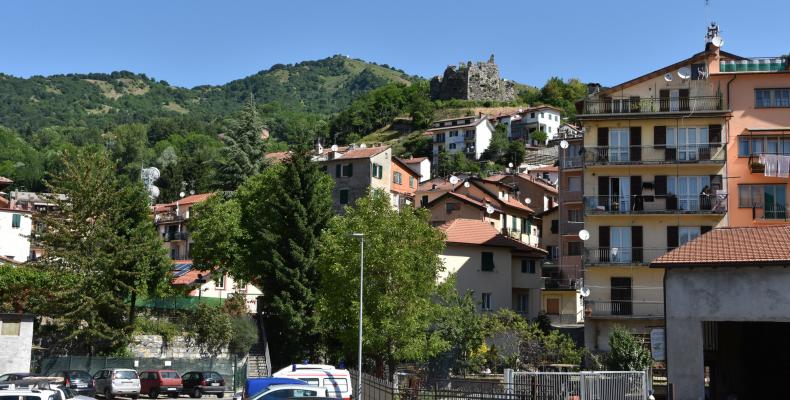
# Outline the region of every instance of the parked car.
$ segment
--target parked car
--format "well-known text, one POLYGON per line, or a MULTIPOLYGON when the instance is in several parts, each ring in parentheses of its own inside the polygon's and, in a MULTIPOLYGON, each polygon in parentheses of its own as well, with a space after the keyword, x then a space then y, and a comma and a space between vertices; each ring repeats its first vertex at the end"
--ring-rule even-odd
POLYGON ((284 377, 297 379, 304 381, 313 386, 324 388, 328 391, 329 396, 335 398, 341 398, 345 400, 350 400, 352 396, 351 378, 348 370, 344 369, 338 369, 331 365, 313 364, 294 364, 280 370, 273 374, 274 377, 284 377))
POLYGON ((9 374, 0 375, 0 383, 8 382, 23 379, 34 375, 30 373, 7 373, 9 374))
POLYGON ((104 396, 106 400, 112 400, 115 395, 122 395, 133 399, 137 399, 140 393, 140 381, 137 372, 131 369, 119 369, 105 369, 97 371, 93 377, 95 392, 104 396))
POLYGON ((176 371, 172 370, 148 370, 140 373, 141 394, 147 394, 152 399, 156 399, 159 395, 165 393, 168 397, 177 398, 183 388, 182 379, 176 371))
POLYGON ((13 399, 36 400, 59 400, 59 393, 53 390, 45 390, 26 388, 17 388, 13 385, 8 387, 0 388, 0 399, 13 399))
POLYGON ((182 383, 183 387, 182 392, 189 395, 193 398, 199 398, 206 394, 214 394, 218 398, 224 397, 225 387, 225 380, 220 374, 214 371, 191 371, 182 375, 182 383))
POLYGON ((74 390, 77 394, 87 396, 93 396, 95 392, 92 376, 87 371, 79 370, 63 370, 53 374, 50 376, 63 378, 63 385, 67 388, 74 390))
POLYGON ((307 382, 291 378, 265 377, 260 377, 256 378, 248 378, 245 383, 244 389, 242 393, 239 397, 242 398, 248 398, 268 389, 270 386, 287 384, 294 385, 307 385, 307 382))
POLYGON ((289 385, 272 385, 266 390, 248 398, 248 400, 279 400, 298 397, 298 398, 309 397, 327 398, 327 390, 324 388, 301 384, 297 385, 289 385))

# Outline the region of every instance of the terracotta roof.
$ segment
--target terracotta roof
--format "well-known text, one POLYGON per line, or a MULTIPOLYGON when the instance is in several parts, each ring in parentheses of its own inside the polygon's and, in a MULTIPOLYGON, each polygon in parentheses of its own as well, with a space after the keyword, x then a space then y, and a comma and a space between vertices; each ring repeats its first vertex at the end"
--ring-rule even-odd
POLYGON ((482 210, 486 210, 486 203, 490 204, 496 212, 502 212, 502 210, 497 206, 498 204, 491 201, 482 201, 469 196, 451 191, 447 191, 427 204, 425 208, 431 208, 440 201, 448 197, 452 197, 459 200, 476 207, 482 210))
POLYGON ((176 285, 192 285, 200 274, 204 279, 208 280, 211 273, 210 271, 203 271, 195 269, 192 260, 173 260, 172 263, 171 273, 173 277, 171 280, 171 284, 176 285))
POLYGON ((418 191, 449 191, 460 184, 455 185, 451 184, 448 180, 442 177, 436 177, 419 184, 418 191))
POLYGON ((176 201, 169 203, 165 203, 155 204, 153 207, 155 212, 159 212, 166 211, 175 206, 177 202, 179 206, 180 205, 187 205, 202 202, 215 193, 201 193, 187 196, 176 201))
POLYGON ((420 163, 423 161, 428 159, 428 157, 414 157, 410 158, 398 158, 402 163, 409 164, 420 163))
POLYGON ((288 158, 292 152, 288 151, 283 151, 285 152, 274 152, 265 154, 265 159, 270 160, 276 162, 281 162, 288 158))
MULTIPOLYGON (((518 177, 533 184, 537 185, 549 192, 554 194, 558 194, 558 189, 549 183, 542 180, 523 173, 516 174, 518 177)), ((506 178, 513 175, 498 174, 489 176, 488 179, 493 180, 501 181, 506 178)))
POLYGON ((413 170, 400 159, 396 157, 392 157, 392 162, 399 165, 407 174, 420 178, 422 175, 417 172, 413 170))
POLYGON ((10 179, 3 176, 0 176, 0 184, 9 184, 13 183, 13 180, 10 179))
POLYGON ((703 266, 772 265, 790 265, 790 225, 775 226, 743 227, 718 228, 706 233, 678 248, 658 258, 651 263, 651 267, 658 268, 703 266))
POLYGON ((530 172, 558 172, 558 166, 554 165, 549 165, 551 166, 544 166, 537 168, 535 168, 528 171, 530 172))
POLYGON ((369 158, 377 155, 390 148, 390 146, 380 146, 378 147, 357 148, 353 150, 349 150, 343 153, 331 160, 326 160, 329 161, 340 160, 369 158))
POLYGON ((447 235, 446 242, 451 243, 510 248, 514 251, 532 253, 536 256, 544 256, 548 253, 545 250, 531 246, 525 243, 502 234, 488 223, 480 220, 458 218, 441 225, 438 229, 442 230, 447 235))

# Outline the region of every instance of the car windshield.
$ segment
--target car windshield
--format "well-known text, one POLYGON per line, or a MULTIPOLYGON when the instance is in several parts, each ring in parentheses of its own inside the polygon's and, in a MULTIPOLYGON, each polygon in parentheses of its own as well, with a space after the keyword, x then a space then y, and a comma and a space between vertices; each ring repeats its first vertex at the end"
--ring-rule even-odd
POLYGON ((116 379, 137 379, 138 377, 135 371, 116 371, 114 375, 115 380, 116 379))
POLYGON ((175 379, 179 378, 179 376, 177 372, 171 371, 162 371, 164 372, 160 372, 161 377, 165 379, 175 379))
POLYGON ((84 371, 69 371, 68 374, 68 379, 71 380, 90 380, 91 378, 90 374, 84 371))

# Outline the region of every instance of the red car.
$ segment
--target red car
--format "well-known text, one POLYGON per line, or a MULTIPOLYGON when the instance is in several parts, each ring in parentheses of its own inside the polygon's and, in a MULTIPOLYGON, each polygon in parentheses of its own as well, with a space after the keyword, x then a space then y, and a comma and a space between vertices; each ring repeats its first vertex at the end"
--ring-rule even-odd
POLYGON ((150 370, 140 373, 140 382, 141 388, 140 393, 148 396, 152 399, 158 398, 160 394, 165 394, 169 397, 178 398, 183 386, 182 379, 176 371, 172 370, 150 370))

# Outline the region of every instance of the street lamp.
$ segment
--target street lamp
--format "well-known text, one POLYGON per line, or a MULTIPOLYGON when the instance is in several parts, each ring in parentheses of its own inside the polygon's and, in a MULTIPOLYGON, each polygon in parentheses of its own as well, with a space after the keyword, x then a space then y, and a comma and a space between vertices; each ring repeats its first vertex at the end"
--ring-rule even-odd
POLYGON ((364 270, 364 233, 352 233, 351 236, 360 239, 360 274, 359 297, 359 320, 358 355, 358 367, 357 390, 357 395, 355 399, 362 400, 362 350, 363 328, 363 292, 364 270))

